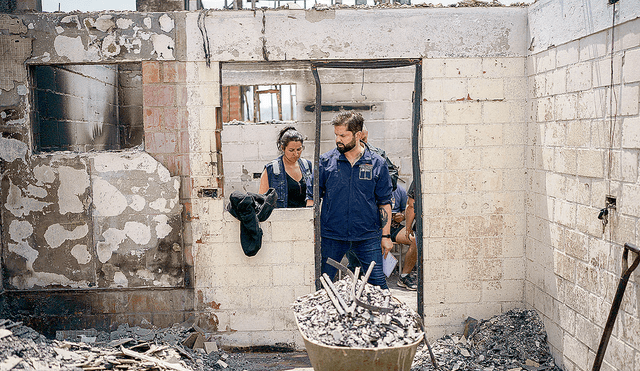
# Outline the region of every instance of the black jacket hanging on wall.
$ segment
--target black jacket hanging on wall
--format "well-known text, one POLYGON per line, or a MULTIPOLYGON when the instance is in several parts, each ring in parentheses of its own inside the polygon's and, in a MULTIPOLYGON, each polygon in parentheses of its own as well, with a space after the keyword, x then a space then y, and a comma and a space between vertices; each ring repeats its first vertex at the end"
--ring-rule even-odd
POLYGON ((255 256, 261 247, 262 237, 263 233, 258 223, 268 219, 276 205, 277 195, 275 189, 271 188, 264 195, 250 192, 246 194, 235 190, 230 196, 230 202, 227 206, 227 211, 241 222, 240 231, 241 245, 246 256, 255 256))

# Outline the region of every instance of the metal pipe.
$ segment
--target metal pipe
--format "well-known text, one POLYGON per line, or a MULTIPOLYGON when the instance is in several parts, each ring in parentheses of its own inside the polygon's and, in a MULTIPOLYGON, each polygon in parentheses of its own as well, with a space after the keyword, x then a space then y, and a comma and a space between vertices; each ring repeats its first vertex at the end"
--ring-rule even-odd
POLYGON ((321 108, 322 100, 321 85, 318 72, 316 67, 312 65, 312 71, 315 82, 316 89, 315 106, 315 111, 316 127, 314 143, 314 164, 315 174, 313 178, 314 224, 314 243, 315 267, 316 289, 320 289, 318 279, 321 275, 321 261, 320 212, 319 187, 319 178, 317 174, 319 167, 320 148, 321 136, 321 108))
MULTIPOLYGON (((419 316, 424 319, 423 267, 423 219, 421 187, 421 178, 419 138, 421 121, 422 83, 422 61, 420 60, 416 65, 412 112, 412 167, 415 196, 415 200, 414 204, 415 208, 416 237, 418 282, 417 295, 418 302, 417 307, 419 316)), ((406 227, 411 229, 411 226, 406 227)))

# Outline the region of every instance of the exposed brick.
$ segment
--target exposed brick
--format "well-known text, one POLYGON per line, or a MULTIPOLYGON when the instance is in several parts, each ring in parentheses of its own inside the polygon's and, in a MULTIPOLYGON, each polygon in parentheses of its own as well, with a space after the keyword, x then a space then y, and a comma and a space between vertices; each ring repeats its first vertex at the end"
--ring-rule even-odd
POLYGON ((158 131, 161 127, 162 108, 153 107, 149 107, 144 109, 144 113, 143 117, 144 127, 145 132, 150 131, 158 131))
POLYGON ((156 106, 173 106, 175 103, 175 88, 170 85, 143 85, 143 91, 144 103, 145 107, 156 106))
POLYGON ((173 131, 179 128, 179 121, 180 119, 178 113, 179 111, 177 107, 164 107, 162 115, 162 129, 166 131, 173 131))
POLYGON ((160 79, 160 62, 156 61, 142 61, 142 70, 143 84, 159 83, 160 79))
POLYGON ((178 79, 178 62, 172 61, 166 61, 162 62, 161 61, 162 79, 163 82, 176 82, 178 79))

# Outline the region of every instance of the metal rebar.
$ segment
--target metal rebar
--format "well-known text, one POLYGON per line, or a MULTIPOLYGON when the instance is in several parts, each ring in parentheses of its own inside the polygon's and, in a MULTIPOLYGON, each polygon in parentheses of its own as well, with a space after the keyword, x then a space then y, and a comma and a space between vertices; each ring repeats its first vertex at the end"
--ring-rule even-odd
POLYGON ((345 303, 343 299, 340 295, 337 289, 327 274, 323 274, 323 275, 327 284, 332 291, 335 296, 342 307, 345 311, 345 313, 348 308, 347 304, 345 303))

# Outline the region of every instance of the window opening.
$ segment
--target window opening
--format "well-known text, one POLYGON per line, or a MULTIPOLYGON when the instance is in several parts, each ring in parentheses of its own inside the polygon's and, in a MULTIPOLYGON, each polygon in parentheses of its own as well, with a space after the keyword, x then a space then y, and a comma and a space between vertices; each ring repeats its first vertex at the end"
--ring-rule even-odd
POLYGON ((296 117, 296 102, 297 98, 296 89, 296 85, 291 84, 279 85, 223 86, 223 121, 228 124, 236 124, 241 123, 248 124, 252 123, 257 124, 278 121, 294 121, 296 117))
POLYGON ((34 139, 35 152, 71 151, 82 152, 98 150, 118 150, 135 147, 143 142, 142 93, 141 63, 125 63, 108 65, 40 65, 31 67, 31 93, 33 107, 32 116, 34 139))

